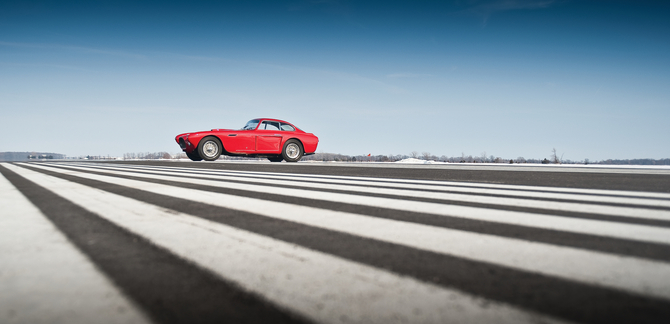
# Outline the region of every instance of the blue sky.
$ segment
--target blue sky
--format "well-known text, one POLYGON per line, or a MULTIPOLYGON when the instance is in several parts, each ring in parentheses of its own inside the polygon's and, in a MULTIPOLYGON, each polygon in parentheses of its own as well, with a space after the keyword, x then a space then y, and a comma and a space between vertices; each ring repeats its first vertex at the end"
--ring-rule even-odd
POLYGON ((545 158, 553 148, 570 160, 620 158, 670 158, 670 4, 662 1, 397 1, 295 1, 181 1, 0 1, 0 108, 2 122, 0 151, 47 151, 72 155, 121 155, 127 152, 180 152, 173 138, 178 133, 216 128, 238 128, 253 117, 283 118, 320 137, 320 152, 351 154, 408 154, 413 151, 452 156, 483 154, 505 157, 545 158))

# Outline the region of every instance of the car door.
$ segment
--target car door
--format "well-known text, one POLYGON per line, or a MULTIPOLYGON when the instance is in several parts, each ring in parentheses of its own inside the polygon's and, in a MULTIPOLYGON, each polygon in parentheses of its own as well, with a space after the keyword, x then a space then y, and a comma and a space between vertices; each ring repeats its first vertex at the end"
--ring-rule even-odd
POLYGON ((255 152, 255 136, 254 131, 250 130, 239 130, 241 131, 230 132, 226 135, 220 136, 225 149, 229 152, 236 153, 251 153, 255 152))
POLYGON ((256 151, 259 153, 279 153, 281 150, 280 146, 282 139, 279 122, 273 121, 263 121, 259 126, 256 132, 256 151))

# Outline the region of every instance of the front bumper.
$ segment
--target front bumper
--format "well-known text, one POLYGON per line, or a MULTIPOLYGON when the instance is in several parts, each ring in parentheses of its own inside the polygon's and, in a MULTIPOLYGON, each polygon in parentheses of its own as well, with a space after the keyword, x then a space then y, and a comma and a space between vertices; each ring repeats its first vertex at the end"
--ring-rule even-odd
POLYGON ((195 148, 195 146, 188 140, 188 136, 181 136, 183 137, 179 137, 177 141, 182 151, 186 152, 190 152, 194 150, 195 148))

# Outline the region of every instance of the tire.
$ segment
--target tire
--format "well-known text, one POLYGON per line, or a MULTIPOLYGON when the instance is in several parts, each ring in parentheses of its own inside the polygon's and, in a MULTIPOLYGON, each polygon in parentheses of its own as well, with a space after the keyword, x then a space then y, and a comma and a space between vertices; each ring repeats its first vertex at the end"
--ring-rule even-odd
POLYGON ((194 151, 190 153, 186 152, 187 157, 193 161, 201 161, 202 159, 199 154, 195 151, 194 151))
POLYGON ((202 139, 198 146, 198 153, 200 157, 206 161, 213 161, 219 158, 223 150, 222 144, 218 138, 211 136, 202 139))
POLYGON ((282 150, 282 155, 283 159, 287 162, 296 162, 300 160, 303 155, 304 151, 302 146, 299 141, 294 139, 289 139, 291 140, 286 141, 282 150))
POLYGON ((273 157, 268 157, 268 158, 270 162, 279 162, 283 161, 283 158, 280 154, 279 156, 273 157))

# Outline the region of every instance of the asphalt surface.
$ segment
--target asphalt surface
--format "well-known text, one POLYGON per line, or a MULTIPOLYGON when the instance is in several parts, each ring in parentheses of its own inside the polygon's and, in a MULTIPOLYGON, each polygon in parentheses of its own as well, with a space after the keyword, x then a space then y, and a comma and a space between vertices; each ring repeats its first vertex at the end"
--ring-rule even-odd
POLYGON ((500 323, 666 323, 670 317, 670 170, 655 168, 607 168, 589 167, 284 163, 234 163, 125 161, 96 163, 77 162, 0 163, 0 174, 0 322, 5 323, 500 323))
MULTIPOLYGON (((283 172, 299 174, 308 174, 391 178, 431 180, 459 181, 559 187, 664 192, 670 193, 670 169, 662 169, 650 167, 645 168, 581 166, 507 165, 482 166, 474 164, 429 165, 381 163, 278 163, 229 162, 223 163, 179 162, 180 166, 206 169, 267 172, 283 172)), ((108 163, 120 163, 132 165, 174 166, 174 162, 123 161, 125 162, 104 162, 108 163)))

